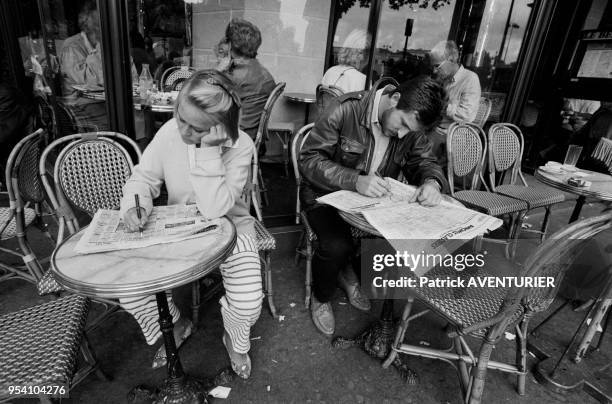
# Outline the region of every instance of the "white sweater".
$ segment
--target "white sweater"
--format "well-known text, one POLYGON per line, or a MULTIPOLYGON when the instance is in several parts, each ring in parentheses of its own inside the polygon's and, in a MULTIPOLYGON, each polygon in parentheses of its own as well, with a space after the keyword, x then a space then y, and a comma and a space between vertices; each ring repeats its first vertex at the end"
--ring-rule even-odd
POLYGON ((239 234, 247 233, 254 236, 253 219, 250 215, 248 206, 241 196, 248 178, 254 147, 252 140, 246 133, 240 131, 238 139, 233 145, 197 148, 193 145, 187 145, 182 141, 175 119, 171 119, 162 126, 144 152, 142 158, 124 187, 121 208, 122 215, 129 209, 135 206, 134 193, 139 195, 141 207, 150 214, 153 205, 152 201, 159 196, 161 184, 165 183, 168 193, 168 204, 196 204, 202 215, 211 219, 227 215, 234 223, 239 234))

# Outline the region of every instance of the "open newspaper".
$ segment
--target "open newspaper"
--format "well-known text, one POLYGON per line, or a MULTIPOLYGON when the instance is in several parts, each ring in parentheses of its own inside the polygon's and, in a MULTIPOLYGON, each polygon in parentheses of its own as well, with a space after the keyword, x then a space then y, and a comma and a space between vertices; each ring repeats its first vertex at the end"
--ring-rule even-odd
POLYGON ((435 207, 426 207, 416 203, 408 203, 417 188, 387 177, 391 190, 387 196, 376 198, 364 196, 356 192, 343 190, 334 192, 317 199, 318 202, 330 205, 340 210, 348 212, 358 217, 362 216, 387 239, 470 239, 499 227, 503 223, 500 219, 474 211, 445 200, 435 207))
POLYGON ((209 220, 200 215, 196 205, 171 205, 154 207, 143 229, 142 235, 138 232, 127 232, 119 211, 113 210, 98 210, 92 221, 75 247, 75 251, 83 254, 116 250, 140 248, 158 244, 175 242, 202 236, 220 230, 220 224, 219 219, 209 220))

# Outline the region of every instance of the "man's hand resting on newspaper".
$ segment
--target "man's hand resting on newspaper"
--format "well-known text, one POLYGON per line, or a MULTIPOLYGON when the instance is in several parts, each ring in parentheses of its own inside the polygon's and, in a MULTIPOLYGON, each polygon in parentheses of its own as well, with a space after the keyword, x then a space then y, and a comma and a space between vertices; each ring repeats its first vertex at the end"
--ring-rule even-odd
POLYGON ((123 219, 127 232, 134 232, 139 231, 139 229, 144 227, 147 221, 148 217, 145 209, 141 207, 140 210, 140 220, 136 206, 126 211, 123 219))
POLYGON ((357 192, 365 196, 372 197, 381 197, 387 195, 390 191, 390 187, 387 181, 383 178, 377 176, 371 175, 360 175, 357 180, 356 184, 356 188, 357 192))
POLYGON ((421 186, 417 188, 410 201, 408 202, 417 202, 424 206, 436 206, 441 202, 440 186, 436 180, 427 179, 421 186))

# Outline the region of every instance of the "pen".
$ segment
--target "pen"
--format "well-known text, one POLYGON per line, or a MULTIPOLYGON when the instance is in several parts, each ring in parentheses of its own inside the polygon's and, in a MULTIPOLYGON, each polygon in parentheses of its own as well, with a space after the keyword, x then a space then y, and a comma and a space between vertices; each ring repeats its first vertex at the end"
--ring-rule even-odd
POLYGON ((139 228, 140 236, 142 239, 143 234, 143 230, 141 224, 140 226, 141 216, 139 199, 139 195, 137 194, 134 195, 135 200, 135 204, 137 211, 137 216, 139 220, 139 228))
POLYGON ((376 172, 375 170, 375 175, 380 178, 386 181, 384 182, 387 182, 387 180, 382 176, 378 170, 376 172))

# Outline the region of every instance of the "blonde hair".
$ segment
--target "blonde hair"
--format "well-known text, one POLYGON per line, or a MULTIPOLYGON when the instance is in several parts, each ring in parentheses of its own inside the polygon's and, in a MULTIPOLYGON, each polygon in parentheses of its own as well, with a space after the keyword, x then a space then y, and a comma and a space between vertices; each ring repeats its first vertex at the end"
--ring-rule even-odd
POLYGON ((233 83, 225 74, 214 70, 210 69, 195 72, 191 77, 184 82, 183 86, 178 95, 174 112, 176 117, 177 110, 180 103, 186 101, 198 108, 215 122, 220 123, 224 125, 231 139, 235 141, 239 136, 239 132, 238 125, 239 121, 240 101, 235 92, 233 83))

